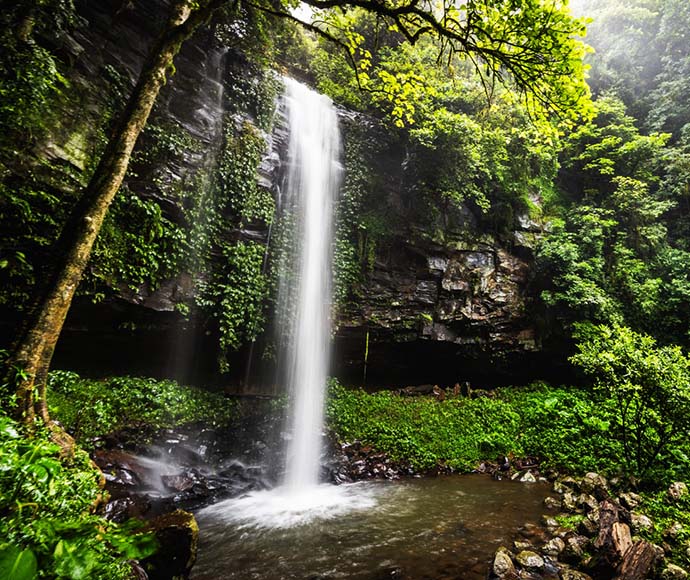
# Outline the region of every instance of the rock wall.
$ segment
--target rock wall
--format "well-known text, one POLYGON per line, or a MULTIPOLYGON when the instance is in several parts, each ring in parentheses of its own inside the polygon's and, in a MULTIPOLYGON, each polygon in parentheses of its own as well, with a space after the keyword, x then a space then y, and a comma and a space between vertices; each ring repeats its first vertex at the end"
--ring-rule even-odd
MULTIPOLYGON (((439 209, 430 217, 415 196, 413 179, 406 170, 406 152, 372 120, 343 111, 342 120, 347 138, 377 142, 376 153, 368 157, 369 185, 356 210, 366 213, 373 209, 388 218, 389 229, 359 262, 360 276, 338 313, 334 365, 335 373, 350 382, 381 386, 434 382, 446 386, 465 381, 487 385, 533 377, 535 373, 528 367, 539 358, 540 344, 530 311, 529 279, 533 245, 542 228, 525 215, 516 217, 513 232, 488 235, 470 206, 439 209), (348 130, 354 124, 365 128, 364 133, 348 130)), ((237 384, 245 378, 246 360, 255 347, 247 343, 231 356, 230 375, 218 376, 216 361, 218 331, 208 314, 194 304, 199 281, 207 282, 211 279, 187 267, 157 285, 116 283, 97 304, 90 295, 75 300, 55 356, 55 365, 93 374, 125 373, 168 376, 187 381, 237 384), (181 305, 192 309, 183 316, 181 305)), ((233 81, 242 76, 245 82, 257 82, 256 72, 240 50, 226 48, 210 30, 204 29, 185 45, 176 62, 176 74, 163 91, 153 116, 160 125, 170 122, 185 131, 185 146, 154 160, 136 154, 125 186, 142 199, 155 201, 168 219, 183 228, 194 228, 194 215, 187 210, 193 196, 204 196, 218 175, 227 124, 258 126, 233 81)), ((76 191, 84 181, 98 143, 105 110, 112 105, 114 86, 121 99, 130 91, 165 12, 166 2, 79 2, 79 9, 85 23, 70 37, 61 39, 60 58, 71 63, 70 81, 82 98, 78 107, 66 108, 61 121, 35 151, 36 157, 50 160, 51 167, 79 177, 71 186, 76 191)), ((284 164, 285 124, 278 119, 259 167, 259 185, 277 194, 284 164)), ((233 242, 249 240, 265 245, 269 234, 265 222, 247 220, 226 235, 233 242)), ((253 383, 272 383, 271 364, 254 362, 253 383)), ((7 340, 17 319, 3 313, 3 333, 7 340)), ((268 332, 256 345, 260 351, 272 340, 268 332)), ((138 149, 145 150, 149 137, 144 135, 138 149)), ((350 243, 356 245, 358 233, 350 231, 350 243)))
MULTIPOLYGON (((350 380, 364 383, 364 360, 368 342, 367 383, 372 386, 391 384, 439 383, 448 386, 469 381, 484 385, 525 380, 537 375, 529 367, 540 357, 541 347, 532 309, 530 278, 536 244, 543 231, 542 225, 525 214, 516 215, 511 230, 490 233, 471 204, 451 206, 439 200, 420 200, 414 179, 408 168, 409 156, 399 144, 389 143, 375 151, 375 159, 368 158, 376 175, 364 197, 362 212, 371 211, 366 205, 375 205, 387 228, 370 255, 364 258, 366 272, 352 297, 341 310, 336 339, 338 372, 350 380)), ((391 139, 370 120, 367 139, 382 144, 391 139)), ((352 120, 344 119, 347 135, 347 124, 352 120)), ((531 202, 540 204, 536 196, 531 202)))

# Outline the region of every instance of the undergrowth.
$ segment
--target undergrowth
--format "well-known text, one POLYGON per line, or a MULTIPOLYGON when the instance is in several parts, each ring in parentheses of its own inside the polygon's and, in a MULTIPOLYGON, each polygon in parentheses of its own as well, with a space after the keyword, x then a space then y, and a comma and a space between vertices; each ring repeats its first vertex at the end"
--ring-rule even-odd
POLYGON ((542 466, 578 473, 596 470, 612 474, 620 471, 620 443, 610 434, 611 406, 595 400, 589 392, 577 388, 553 387, 539 383, 526 387, 500 389, 471 398, 448 396, 443 402, 431 397, 405 397, 387 391, 370 394, 360 390, 349 390, 334 382, 331 386, 327 412, 330 425, 342 441, 360 440, 398 460, 408 460, 416 469, 428 469, 441 464, 464 472, 473 469, 483 460, 492 460, 501 455, 521 457, 536 456, 542 460, 542 466))
POLYGON ((102 492, 98 485, 99 475, 91 465, 87 454, 79 449, 70 460, 60 456, 60 448, 49 441, 47 433, 39 432, 29 438, 23 435, 18 424, 0 411, 0 579, 23 580, 68 578, 74 580, 124 580, 132 577, 132 570, 127 560, 148 556, 156 547, 151 536, 137 534, 133 526, 117 526, 92 512, 102 492))
POLYGON ((49 376, 48 387, 48 399, 51 415, 60 422, 81 445, 87 448, 93 445, 93 438, 128 428, 143 426, 151 433, 164 429, 203 421, 205 426, 216 427, 228 425, 234 416, 235 404, 219 394, 195 388, 181 386, 174 381, 135 377, 115 377, 99 380, 84 378, 71 371, 52 371, 49 376))

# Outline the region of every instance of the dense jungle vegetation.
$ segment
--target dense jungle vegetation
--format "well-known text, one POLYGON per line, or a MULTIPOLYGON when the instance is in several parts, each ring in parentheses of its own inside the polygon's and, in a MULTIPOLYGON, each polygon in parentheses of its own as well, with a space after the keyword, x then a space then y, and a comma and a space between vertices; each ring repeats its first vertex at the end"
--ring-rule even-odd
MULTIPOLYGON (((95 304, 119 295, 160 288, 180 272, 190 273, 195 291, 177 295, 172 309, 182 320, 201 312, 217 347, 218 373, 227 372, 229 355, 262 335, 270 325, 279 249, 270 249, 267 269, 264 245, 237 232, 272 225, 276 200, 256 181, 266 133, 271 131, 280 70, 305 79, 344 108, 375 125, 381 141, 367 139, 363 123, 346 127, 344 158, 346 168, 335 248, 338 306, 358 301, 379 252, 402 225, 381 201, 382 186, 371 161, 388 146, 404 152, 399 178, 411 211, 431 241, 448 241, 448 217, 468 210, 477 222, 470 238, 488 236, 509 247, 515 222, 523 215, 541 227, 532 241, 529 314, 538 324, 540 342, 572 367, 562 383, 502 388, 473 397, 405 398, 388 391, 369 393, 332 382, 328 404, 328 427, 340 441, 360 440, 423 472, 440 466, 465 472, 498 455, 538 458, 546 468, 568 473, 601 472, 642 490, 660 518, 655 534, 669 521, 681 521, 677 560, 689 564, 682 541, 690 535, 687 512, 664 505, 658 491, 673 480, 686 480, 690 461, 690 126, 690 5, 684 0, 586 0, 575 8, 588 19, 571 21, 566 5, 527 0, 518 2, 466 2, 466 10, 484 11, 486 25, 499 27, 506 10, 525 17, 524 49, 513 52, 500 40, 478 34, 475 45, 454 51, 452 38, 416 33, 425 23, 413 14, 396 23, 377 1, 341 10, 310 1, 319 30, 294 24, 285 5, 232 3, 208 23, 208 14, 196 24, 210 30, 212 46, 229 46, 242 63, 227 82, 221 153, 212 171, 194 171, 170 181, 155 168, 203 153, 204 141, 166 117, 160 103, 155 105, 96 240, 76 293, 95 304), (527 33, 539 29, 544 6, 556 7, 557 22, 546 40, 551 61, 529 60, 545 48, 527 33), (142 194, 141 182, 154 183, 163 196, 142 194), (574 34, 586 30, 587 51, 574 34), (486 57, 505 49, 506 59, 486 57)), ((239 409, 216 393, 147 378, 115 377, 97 381, 62 370, 38 376, 44 386, 16 388, 34 377, 11 350, 55 264, 54 248, 66 242, 59 236, 96 171, 136 83, 127 68, 105 63, 91 80, 76 72, 67 39, 85 25, 78 1, 18 2, 0 15, 0 314, 4 318, 0 426, 0 578, 128 578, 127 559, 147 557, 155 548, 148 534, 103 519, 100 479, 84 451, 109 432, 144 426, 151 431, 203 420, 220 428, 233 422, 239 409), (90 91, 103 96, 97 105, 90 91)), ((39 359, 50 362, 51 347, 39 359)))

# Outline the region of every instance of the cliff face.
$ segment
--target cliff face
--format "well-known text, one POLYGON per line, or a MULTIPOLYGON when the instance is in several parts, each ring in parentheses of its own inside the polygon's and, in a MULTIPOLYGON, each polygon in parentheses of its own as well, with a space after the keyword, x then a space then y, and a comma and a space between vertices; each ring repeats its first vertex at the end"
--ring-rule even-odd
MULTIPOLYGON (((541 349, 532 313, 532 298, 529 291, 533 253, 543 226, 525 213, 510 219, 510 230, 491 233, 483 221, 484 215, 470 204, 449 204, 436 195, 430 199, 420 199, 408 151, 402 145, 390 143, 363 156, 374 176, 368 180, 369 189, 363 196, 361 211, 366 214, 374 210, 379 231, 376 242, 370 243, 371 233, 360 234, 359 245, 364 273, 340 313, 336 342, 338 371, 359 383, 364 380, 364 360, 368 342, 367 379, 372 385, 438 382, 448 385, 469 380, 483 384, 523 379, 527 374, 526 369, 538 356, 541 349)), ((380 144, 386 142, 386 137, 370 123, 368 138, 380 144)))
MULTIPOLYGON (((219 378, 215 361, 218 341, 228 340, 223 314, 214 309, 213 301, 231 300, 231 289, 265 273, 232 263, 232 247, 259 247, 267 243, 270 206, 264 194, 278 191, 286 129, 278 117, 271 134, 265 132, 270 91, 260 89, 267 80, 240 49, 225 47, 221 35, 203 29, 186 45, 176 62, 176 73, 160 97, 149 129, 142 137, 125 184, 126 195, 159 207, 168 237, 181 236, 185 257, 170 261, 169 268, 156 270, 156 281, 129 280, 121 259, 92 267, 98 299, 88 293, 75 301, 56 354, 56 364, 96 373, 142 373, 188 380, 237 381, 243 377, 251 336, 234 328, 229 375, 219 378), (258 185, 245 192, 248 168, 236 162, 245 155, 247 138, 267 141, 261 159, 249 159, 258 170, 258 185), (248 211, 247 196, 263 200, 263 209, 248 211)), ((340 236, 352 246, 357 273, 339 310, 334 364, 336 373, 355 382, 363 381, 366 344, 368 384, 453 383, 468 380, 491 383, 499 374, 520 373, 515 360, 525 361, 540 350, 537 335, 529 314, 529 277, 533 247, 541 227, 525 215, 515 217, 513 231, 490 236, 469 207, 438 207, 430 214, 415 198, 414 177, 408 174, 404 150, 371 123, 371 133, 346 129, 359 119, 343 113, 347 141, 377 141, 376 152, 362 158, 370 178, 353 211, 387 216, 375 243, 349 222, 340 236)), ((58 122, 34 150, 35 160, 47 160, 51 170, 41 177, 69 203, 83 184, 107 130, 106 111, 116 108, 133 84, 164 13, 160 3, 83 2, 79 9, 85 23, 71 36, 61 40, 60 55, 70 65, 69 78, 78 101, 66 104, 58 122), (73 176, 56 180, 55 174, 73 176)), ((113 228, 127 228, 128 205, 113 228)), ((8 313, 3 315, 7 337, 16 320, 8 313)), ((162 245, 156 259, 176 252, 162 245)), ((271 341, 267 334, 256 343, 261 347, 271 341)), ((255 382, 260 381, 260 365, 255 363, 255 382)), ((257 290, 256 298, 266 299, 265 290, 257 290)), ((255 303, 237 306, 246 311, 255 303)))

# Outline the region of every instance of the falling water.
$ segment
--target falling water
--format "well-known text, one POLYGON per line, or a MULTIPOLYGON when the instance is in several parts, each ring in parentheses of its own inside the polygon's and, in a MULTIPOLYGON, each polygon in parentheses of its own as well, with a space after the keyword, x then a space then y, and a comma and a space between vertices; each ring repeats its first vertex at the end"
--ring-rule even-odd
POLYGON ((289 333, 287 380, 291 396, 290 438, 287 451, 285 485, 289 489, 300 490, 318 483, 324 396, 329 360, 331 289, 332 266, 331 259, 333 208, 340 181, 340 139, 335 109, 328 98, 291 79, 285 79, 288 126, 290 134, 288 154, 289 167, 285 186, 282 211, 292 213, 295 262, 281 277, 279 290, 282 312, 290 312, 289 333))
POLYGON ((282 528, 305 525, 310 521, 333 518, 356 511, 371 509, 376 504, 373 490, 352 485, 318 485, 319 479, 324 398, 329 361, 332 261, 331 257, 334 201, 340 182, 340 141, 335 110, 329 99, 290 79, 285 79, 285 102, 289 137, 287 174, 284 186, 278 197, 281 228, 279 266, 278 308, 277 317, 280 334, 286 338, 285 377, 291 396, 289 428, 290 435, 286 457, 286 473, 282 486, 270 490, 256 491, 208 507, 202 512, 241 527, 282 528))

